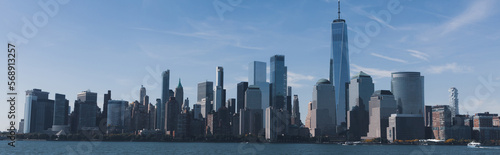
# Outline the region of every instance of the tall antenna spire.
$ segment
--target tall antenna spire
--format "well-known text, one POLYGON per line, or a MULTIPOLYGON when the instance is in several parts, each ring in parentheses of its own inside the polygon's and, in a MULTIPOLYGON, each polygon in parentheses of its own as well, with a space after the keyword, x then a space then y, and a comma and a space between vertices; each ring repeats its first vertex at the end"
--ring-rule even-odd
POLYGON ((338 19, 342 19, 340 17, 340 0, 338 0, 338 19))

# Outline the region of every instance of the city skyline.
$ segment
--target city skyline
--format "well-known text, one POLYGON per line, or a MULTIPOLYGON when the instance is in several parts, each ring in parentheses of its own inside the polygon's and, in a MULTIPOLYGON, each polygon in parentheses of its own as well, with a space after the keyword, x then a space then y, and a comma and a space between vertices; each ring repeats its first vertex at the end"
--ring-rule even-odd
MULTIPOLYGON (((183 30, 177 24, 173 31, 162 30, 163 20, 149 17, 145 22, 152 22, 154 26, 134 25, 130 28, 119 27, 118 30, 128 32, 124 37, 138 37, 151 36, 151 40, 120 39, 115 31, 103 33, 121 22, 110 20, 111 26, 89 24, 106 18, 89 19, 94 14, 81 16, 85 24, 77 26, 80 22, 75 20, 78 4, 91 5, 86 2, 72 2, 60 7, 59 13, 48 22, 29 43, 21 46, 19 62, 18 111, 19 121, 24 115, 24 91, 37 88, 50 92, 49 99, 54 99, 54 93, 64 94, 72 106, 77 94, 88 89, 98 93, 97 104, 102 109, 103 94, 110 90, 114 92, 113 99, 130 101, 139 100, 140 85, 144 84, 149 93, 150 101, 160 98, 161 86, 161 72, 170 69, 170 82, 174 87, 177 78, 182 78, 186 97, 195 98, 197 83, 207 80, 215 82, 213 68, 217 66, 224 66, 226 73, 227 98, 236 98, 236 83, 248 80, 248 62, 261 61, 268 63, 269 57, 275 54, 285 54, 288 71, 288 83, 300 97, 302 121, 307 113, 306 103, 311 101, 310 89, 318 79, 328 78, 327 68, 328 62, 328 52, 329 22, 336 18, 336 1, 294 2, 281 7, 271 1, 264 3, 278 9, 274 11, 264 9, 246 1, 232 12, 227 12, 222 22, 213 9, 211 2, 203 2, 202 10, 180 19, 171 18, 191 27, 183 30), (279 12, 297 8, 301 11, 311 11, 311 15, 317 14, 321 16, 309 20, 315 24, 295 26, 282 30, 277 30, 284 25, 277 22, 268 28, 260 24, 251 24, 243 29, 237 27, 248 23, 238 20, 238 16, 250 18, 250 22, 256 22, 256 17, 247 17, 246 13, 269 14, 273 16, 261 20, 268 23, 279 16, 279 12), (259 37, 246 33, 254 27, 259 35, 272 34, 271 38, 282 38, 282 42, 265 43, 258 41, 259 37), (175 45, 176 38, 186 42, 195 41, 197 46, 205 45, 210 50, 203 50, 182 45, 175 45), (206 59, 202 56, 228 54, 222 61, 206 59), (92 36, 81 34, 93 31, 103 38, 90 41, 92 36), (47 62, 55 57, 62 61, 58 62, 47 62), (66 28, 59 28, 75 25, 75 30, 66 28), (300 31, 289 35, 284 34, 295 30, 300 31), (170 47, 166 53, 159 49, 170 47), (317 7, 321 9, 313 11, 309 7, 317 7), (303 43, 301 38, 312 39, 303 43), (126 60, 139 59, 139 63, 126 60), (132 41, 133 45, 121 45, 132 41), (150 75, 151 71, 160 73, 150 75), (241 37, 251 36, 248 40, 241 37), (290 43, 298 45, 285 46, 290 43), (227 41, 239 40, 235 43, 227 41), (84 60, 74 59, 76 56, 84 60), (203 12, 210 15, 202 16, 203 12)), ((477 65, 476 57, 460 51, 472 51, 471 47, 463 44, 458 48, 454 48, 455 42, 440 41, 430 36, 442 26, 446 28, 439 38, 460 36, 458 32, 467 31, 463 36, 474 37, 474 33, 486 35, 489 40, 472 41, 470 46, 490 46, 482 49, 495 49, 496 34, 488 35, 482 31, 470 28, 474 26, 491 30, 497 23, 487 26, 479 23, 499 16, 489 7, 497 2, 490 1, 469 2, 465 1, 455 2, 459 7, 450 12, 439 10, 446 6, 445 2, 437 3, 430 6, 429 2, 400 1, 405 6, 399 14, 392 14, 391 22, 381 27, 381 33, 371 38, 370 44, 361 49, 354 42, 350 40, 351 60, 351 74, 362 71, 374 76, 375 90, 390 89, 390 71, 419 71, 426 77, 425 105, 448 104, 448 90, 451 86, 460 89, 460 105, 472 98, 478 98, 474 91, 481 85, 481 93, 488 93, 492 96, 481 100, 480 105, 473 104, 459 111, 463 114, 488 111, 497 113, 499 99, 492 94, 497 93, 483 87, 499 88, 495 85, 496 75, 487 68, 495 65, 493 59, 496 55, 495 51, 481 53, 483 62, 477 65), (412 22, 404 19, 416 12, 434 21, 430 25, 418 17, 414 20, 423 24, 411 27, 412 22), (466 14, 474 14, 477 25, 466 25, 458 19, 471 19, 466 14), (427 36, 417 35, 419 27, 429 31, 427 36), (409 47, 390 44, 394 42, 405 44, 409 47), (459 22, 458 27, 447 23, 459 22), (438 29, 428 28, 437 24, 438 29), (409 32, 402 35, 396 35, 400 32, 409 32), (420 42, 410 44, 411 40, 420 42), (420 48, 422 44, 430 47, 420 48), (430 43, 426 39, 439 43, 430 43), (353 51, 351 46, 359 50, 353 51), (432 47, 440 47, 433 51, 432 47)), ((342 18, 349 20, 349 39, 356 37, 356 29, 361 29, 376 18, 370 11, 386 11, 388 2, 358 2, 342 1, 342 18), (360 5, 366 3, 370 6, 360 5)), ((0 25, 2 31, 20 32, 18 28, 23 26, 22 17, 32 17, 33 11, 16 12, 10 9, 10 5, 24 9, 42 10, 39 6, 22 2, 13 2, 0 9, 14 13, 3 19, 12 25, 0 25)), ((162 11, 161 7, 155 7, 153 3, 172 3, 166 2, 143 1, 124 3, 122 7, 139 9, 148 14, 162 11), (151 12, 144 11, 147 7, 154 8, 151 12)), ((291 24, 302 21, 307 21, 306 17, 300 16, 295 19, 287 19, 280 22, 291 24)), ((174 6, 189 7, 199 7, 186 2, 179 2, 174 6)), ((165 9, 166 12, 185 11, 173 9, 165 9)), ((101 7, 107 6, 109 2, 102 2, 101 7)), ((453 41, 462 40, 454 37, 453 41)), ((127 13, 118 17, 124 18, 127 13)))

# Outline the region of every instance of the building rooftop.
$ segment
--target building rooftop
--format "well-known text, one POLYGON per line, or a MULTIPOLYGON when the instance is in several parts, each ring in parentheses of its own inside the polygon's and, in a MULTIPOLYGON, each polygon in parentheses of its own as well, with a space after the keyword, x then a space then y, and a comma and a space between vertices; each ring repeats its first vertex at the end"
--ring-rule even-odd
POLYGON ((331 84, 329 80, 323 78, 319 80, 318 81, 316 84, 316 85, 323 84, 331 84))
POLYGON ((391 91, 387 90, 378 90, 374 92, 372 96, 376 96, 387 95, 393 95, 391 91))
POLYGON ((361 77, 371 77, 371 76, 362 71, 361 70, 358 74, 354 75, 351 79, 355 79, 361 77))

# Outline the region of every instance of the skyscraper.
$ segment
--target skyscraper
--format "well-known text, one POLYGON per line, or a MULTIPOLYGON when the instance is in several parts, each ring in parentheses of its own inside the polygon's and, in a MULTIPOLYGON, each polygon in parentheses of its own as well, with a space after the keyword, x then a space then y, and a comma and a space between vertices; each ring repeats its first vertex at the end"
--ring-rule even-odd
POLYGON ((235 112, 236 114, 236 100, 235 98, 232 98, 228 99, 226 103, 228 104, 226 105, 229 111, 230 115, 234 114, 235 112))
POLYGON ((162 111, 165 111, 160 108, 165 106, 162 106, 162 100, 159 98, 157 98, 156 101, 156 112, 155 116, 156 114, 155 120, 156 118, 155 125, 155 129, 158 129, 163 130, 163 126, 160 126, 164 123, 161 123, 162 119, 162 111))
POLYGON ((270 105, 274 107, 274 109, 286 109, 287 83, 287 68, 285 65, 285 56, 283 55, 275 55, 270 58, 271 69, 270 67, 271 96, 270 95, 271 101, 270 105))
POLYGON ((371 97, 369 104, 369 114, 370 118, 369 125, 369 131, 366 136, 370 139, 379 138, 383 139, 387 139, 387 135, 386 133, 388 125, 388 120, 391 115, 396 113, 397 106, 393 94, 388 90, 377 90, 371 97))
POLYGON ((424 77, 418 72, 396 72, 392 74, 391 87, 391 91, 394 95, 398 106, 398 114, 419 114, 423 116, 424 108, 424 77))
POLYGON ((362 136, 366 136, 368 131, 369 119, 368 111, 369 107, 369 101, 374 91, 374 85, 371 77, 367 74, 361 71, 356 75, 351 78, 349 85, 348 94, 349 98, 348 102, 349 102, 347 109, 348 110, 347 115, 347 127, 349 131, 349 135, 351 140, 359 140, 362 136))
POLYGON ((216 77, 217 81, 216 82, 215 96, 214 101, 214 109, 212 110, 218 111, 218 109, 222 107, 223 104, 224 106, 225 98, 225 91, 223 85, 223 77, 224 73, 223 71, 223 67, 219 66, 216 69, 217 72, 216 77))
POLYGON ((239 109, 244 109, 245 95, 245 93, 248 87, 248 82, 241 82, 237 84, 237 107, 236 112, 238 112, 241 110, 239 109))
POLYGON ((146 88, 141 85, 140 92, 140 104, 144 105, 149 104, 144 102, 144 98, 146 95, 146 88))
POLYGON ((113 132, 117 133, 121 133, 122 130, 125 129, 125 118, 126 108, 128 107, 128 103, 127 101, 115 100, 109 100, 108 103, 108 107, 107 128, 107 132, 109 133, 113 133, 113 132))
POLYGON ((350 72, 348 42, 347 25, 345 20, 340 18, 340 0, 338 6, 338 19, 336 19, 332 22, 331 27, 332 32, 331 39, 331 46, 330 69, 330 75, 329 79, 335 87, 335 94, 337 114, 337 125, 339 125, 343 122, 346 122, 346 85, 349 81, 350 72))
POLYGON ((52 127, 53 122, 54 106, 54 101, 48 99, 49 92, 44 92, 40 89, 35 89, 26 91, 25 117, 24 128, 24 133, 32 133, 41 132, 48 129, 48 128, 52 127))
POLYGON ((55 131, 66 130, 67 133, 69 131, 68 120, 68 112, 69 102, 65 97, 65 95, 56 93, 55 95, 54 106, 54 116, 53 120, 52 131, 55 131))
POLYGON ((160 107, 157 107, 157 109, 161 109, 159 111, 160 113, 156 115, 159 116, 159 120, 157 122, 158 126, 157 126, 159 130, 164 130, 165 124, 164 125, 165 119, 165 108, 166 103, 169 99, 170 95, 169 88, 169 84, 170 70, 167 70, 162 73, 162 94, 160 107))
POLYGON ((319 79, 315 86, 313 90, 312 100, 312 105, 310 125, 310 132, 313 137, 325 135, 333 136, 336 132, 336 118, 335 96, 331 95, 335 92, 334 87, 328 80, 324 79, 319 79))
POLYGON ((301 126, 302 124, 300 117, 299 103, 298 96, 299 95, 294 95, 293 102, 293 107, 291 117, 291 125, 294 125, 301 126))
POLYGON ((449 105, 451 113, 451 118, 453 123, 454 116, 459 115, 459 106, 458 101, 459 103, 458 96, 458 90, 454 87, 453 87, 449 89, 450 95, 450 101, 449 105))
POLYGON ((181 81, 179 77, 179 81, 178 85, 175 89, 175 95, 174 95, 176 100, 179 105, 183 105, 184 98, 182 97, 184 97, 183 86, 181 85, 181 81))
POLYGON ((266 63, 264 62, 256 61, 252 61, 254 62, 250 62, 249 67, 249 85, 254 85, 259 86, 260 89, 262 93, 262 108, 264 109, 270 106, 269 101, 269 83, 267 82, 266 63))
POLYGON ((165 127, 165 131, 169 132, 175 131, 177 129, 178 119, 179 115, 181 111, 179 111, 181 105, 178 104, 175 98, 176 97, 170 97, 169 101, 167 102, 166 109, 165 127))
POLYGON ((111 100, 111 89, 110 91, 109 89, 107 94, 104 94, 103 108, 103 112, 102 114, 103 118, 107 118, 107 111, 108 105, 108 101, 111 100))
POLYGON ((97 93, 92 92, 89 90, 81 92, 77 95, 77 99, 75 102, 75 109, 74 111, 76 115, 76 120, 71 120, 76 122, 76 130, 85 130, 96 127, 97 126, 96 122, 97 112, 97 93))
POLYGON ((262 97, 261 92, 258 86, 252 85, 250 85, 247 90, 245 94, 245 108, 240 110, 240 122, 239 120, 240 126, 240 135, 248 134, 250 133, 256 135, 257 135, 262 128, 263 122, 262 124, 263 118, 263 111, 261 105, 261 95, 262 97))
POLYGON ((209 81, 205 81, 205 82, 198 83, 197 98, 197 103, 199 103, 202 107, 201 106, 202 112, 203 117, 206 117, 206 113, 207 114, 213 110, 212 102, 213 100, 214 95, 213 86, 213 82, 209 81))
POLYGON ((270 58, 270 80, 271 84, 270 89, 270 97, 271 101, 270 105, 266 110, 265 126, 266 138, 271 141, 275 141, 278 135, 288 134, 288 126, 290 122, 290 116, 287 110, 287 68, 285 65, 285 55, 275 55, 270 58))

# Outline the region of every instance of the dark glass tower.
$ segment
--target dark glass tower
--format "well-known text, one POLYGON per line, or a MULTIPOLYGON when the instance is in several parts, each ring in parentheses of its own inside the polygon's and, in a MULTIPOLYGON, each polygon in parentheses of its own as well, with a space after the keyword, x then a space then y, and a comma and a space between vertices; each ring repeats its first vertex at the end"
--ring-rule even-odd
POLYGON ((346 122, 346 85, 349 81, 350 72, 348 42, 347 25, 345 20, 340 18, 340 0, 338 6, 339 4, 338 18, 333 21, 331 25, 332 32, 331 41, 331 45, 330 72, 329 79, 335 87, 335 100, 337 112, 337 125, 339 125, 343 122, 346 122))
POLYGON ((270 103, 274 108, 275 109, 286 109, 286 105, 287 101, 286 102, 287 90, 287 68, 285 65, 285 56, 283 55, 276 55, 270 58, 270 71, 271 93, 271 103, 270 103))
POLYGON ((237 84, 237 109, 236 111, 237 113, 241 110, 239 109, 244 109, 245 93, 248 87, 248 82, 241 82, 237 84))
POLYGON ((165 126, 165 108, 166 102, 168 102, 170 95, 169 88, 169 84, 170 70, 169 70, 162 72, 162 95, 160 107, 156 107, 160 109, 160 113, 157 113, 157 116, 159 119, 157 123, 157 128, 163 130, 165 126))

